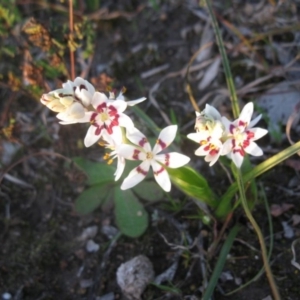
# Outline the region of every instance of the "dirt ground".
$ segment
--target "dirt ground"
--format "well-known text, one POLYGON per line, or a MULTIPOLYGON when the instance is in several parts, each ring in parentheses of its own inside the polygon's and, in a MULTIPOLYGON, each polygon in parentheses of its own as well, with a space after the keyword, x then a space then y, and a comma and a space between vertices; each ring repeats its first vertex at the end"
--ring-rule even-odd
MULTIPOLYGON (((150 284, 143 293, 142 299, 201 299, 204 284, 212 274, 222 242, 211 259, 207 260, 206 252, 213 239, 214 230, 221 230, 222 223, 203 224, 199 205, 172 187, 172 202, 168 196, 161 201, 143 203, 150 217, 149 229, 140 237, 135 239, 124 236, 114 239, 118 231, 112 205, 107 205, 87 215, 79 215, 74 209, 74 200, 84 188, 84 174, 68 164, 68 158, 82 156, 93 161, 102 161, 103 151, 98 147, 84 148, 82 142, 87 127, 83 124, 68 126, 59 125, 55 115, 39 103, 39 95, 60 86, 69 78, 65 72, 58 73, 57 77, 49 79, 46 66, 34 64, 43 54, 43 49, 22 30, 25 22, 32 17, 46 28, 54 38, 63 43, 68 22, 68 1, 34 1, 19 0, 15 3, 20 15, 10 32, 1 35, 2 47, 12 45, 16 51, 12 57, 1 51, 0 70, 1 181, 0 198, 0 292, 2 299, 27 300, 85 300, 126 299, 116 281, 116 271, 121 264, 140 254, 147 256, 153 265, 156 277, 172 266, 175 271, 158 287, 150 284), (95 251, 89 251, 87 244, 90 239, 100 247, 95 251)), ((175 120, 183 136, 193 131, 194 113, 187 91, 187 81, 199 106, 203 108, 206 102, 213 104, 225 115, 232 116, 223 69, 218 62, 219 56, 206 9, 193 0, 148 0, 99 1, 99 6, 94 10, 86 6, 85 1, 78 0, 74 12, 74 22, 81 21, 84 15, 91 27, 94 49, 89 57, 83 59, 81 47, 76 51, 76 75, 84 77, 102 91, 110 84, 118 90, 126 86, 126 97, 133 99, 145 96, 148 100, 139 105, 159 127, 165 127, 168 121, 175 120), (188 77, 186 67, 199 48, 211 40, 213 45, 192 63, 188 77)), ((213 1, 239 94, 241 106, 248 101, 255 101, 279 83, 292 82, 297 94, 300 76, 298 62, 300 1, 245 1, 213 1)), ((300 264, 300 247, 297 242, 300 235, 299 178, 299 157, 295 156, 259 178, 259 195, 253 213, 263 232, 267 245, 274 241, 271 266, 283 300, 300 300, 299 268, 292 264, 293 250, 300 264), (273 234, 271 237, 263 198, 265 193, 272 214, 273 234)), ((226 295, 254 277, 262 267, 259 244, 256 235, 242 211, 238 209, 225 232, 223 241, 234 224, 240 223, 241 228, 230 252, 213 298, 217 300, 270 300, 271 292, 265 274, 248 286, 231 295, 226 295)), ((284 102, 276 108, 282 113, 275 120, 266 111, 261 125, 266 126, 278 121, 278 131, 261 141, 265 155, 252 161, 256 164, 290 145, 285 134, 284 102)), ((183 139, 182 152, 193 157, 191 164, 204 175, 219 195, 227 189, 228 179, 218 166, 210 169, 200 157, 193 156, 196 145, 183 139)), ((296 124, 291 131, 293 140, 299 140, 300 131, 296 124)), ((132 116, 141 128, 146 130, 145 125, 136 116, 132 116)), ((69 69, 69 58, 66 52, 62 59, 69 69)), ((37 40, 47 43, 46 32, 37 40)), ((83 48, 91 44, 84 38, 83 48)), ((284 98, 284 91, 275 93, 284 98)))

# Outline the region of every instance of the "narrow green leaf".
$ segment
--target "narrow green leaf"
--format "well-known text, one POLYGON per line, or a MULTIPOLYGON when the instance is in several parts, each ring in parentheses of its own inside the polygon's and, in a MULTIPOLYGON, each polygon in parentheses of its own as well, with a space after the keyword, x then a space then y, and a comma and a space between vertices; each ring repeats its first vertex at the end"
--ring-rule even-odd
POLYGON ((227 256, 232 246, 234 240, 239 230, 239 226, 235 225, 231 230, 223 245, 215 267, 206 289, 202 298, 202 300, 210 300, 212 296, 221 274, 225 264, 227 256))
POLYGON ((158 135, 161 129, 157 126, 155 122, 141 109, 137 106, 136 106, 131 107, 131 108, 137 116, 143 120, 146 124, 149 129, 153 132, 155 136, 159 136, 158 135))
POLYGON ((122 191, 119 187, 114 187, 114 194, 115 212, 116 222, 121 232, 125 235, 132 237, 139 237, 144 233, 148 226, 148 215, 143 206, 134 195, 131 190, 122 191))
POLYGON ((155 182, 151 181, 144 181, 142 182, 133 188, 133 191, 141 198, 148 201, 157 201, 162 199, 164 195, 164 193, 160 186, 155 182))
POLYGON ((213 11, 211 0, 205 0, 206 5, 211 18, 213 27, 216 37, 217 44, 221 55, 227 84, 229 90, 231 103, 232 104, 233 114, 236 119, 239 116, 240 112, 236 90, 234 84, 233 78, 230 67, 229 62, 224 44, 217 20, 213 11))
MULTIPOLYGON (((243 180, 244 184, 251 181, 255 178, 261 175, 267 171, 290 157, 300 151, 300 141, 273 156, 263 162, 255 167, 250 171, 243 175, 243 180)), ((215 212, 216 216, 220 218, 224 218, 229 212, 232 208, 231 201, 238 189, 237 183, 232 183, 225 193, 221 198, 220 202, 215 212)))
POLYGON ((94 186, 89 188, 85 190, 76 198, 75 203, 75 211, 80 214, 87 214, 92 212, 93 211, 103 203, 107 201, 110 196, 111 198, 111 188, 106 184, 101 184, 103 185, 94 186))
POLYGON ((111 182, 114 182, 114 176, 115 168, 112 166, 105 163, 95 162, 93 162, 84 158, 78 157, 76 157, 72 159, 80 169, 86 173, 88 177, 87 182, 88 185, 92 185, 111 182))
POLYGON ((181 294, 181 290, 175 287, 171 287, 164 285, 157 284, 155 283, 151 283, 151 285, 152 285, 163 291, 171 292, 171 293, 179 295, 181 294))
POLYGON ((218 203, 216 197, 210 188, 205 178, 190 167, 186 166, 176 169, 168 169, 168 172, 173 183, 181 190, 188 195, 202 202, 204 202, 212 208, 216 207, 218 203))

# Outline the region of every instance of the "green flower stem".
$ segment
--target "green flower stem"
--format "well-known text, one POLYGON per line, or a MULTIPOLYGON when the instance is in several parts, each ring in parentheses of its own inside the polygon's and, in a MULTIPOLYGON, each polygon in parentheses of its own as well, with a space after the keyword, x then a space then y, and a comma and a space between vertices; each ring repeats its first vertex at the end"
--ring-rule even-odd
POLYGON ((258 237, 261 249, 264 266, 269 283, 271 289, 275 300, 280 300, 281 298, 279 294, 278 289, 273 276, 269 263, 267 251, 263 235, 250 210, 246 199, 243 178, 240 169, 238 169, 237 172, 237 180, 240 194, 241 198, 241 202, 244 209, 246 215, 253 227, 258 237))

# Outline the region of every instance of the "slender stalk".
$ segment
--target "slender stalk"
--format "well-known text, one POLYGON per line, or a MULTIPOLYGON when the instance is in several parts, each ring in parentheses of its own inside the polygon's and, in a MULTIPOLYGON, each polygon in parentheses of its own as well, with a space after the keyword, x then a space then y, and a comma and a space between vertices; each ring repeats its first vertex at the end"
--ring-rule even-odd
POLYGON ((281 298, 279 294, 278 289, 273 276, 269 263, 267 251, 263 235, 250 210, 246 199, 244 186, 243 179, 240 169, 238 169, 237 172, 237 180, 240 194, 241 198, 241 202, 244 209, 246 215, 253 227, 258 237, 261 249, 264 266, 269 283, 271 289, 275 300, 280 300, 281 298))
POLYGON ((236 118, 239 116, 240 112, 237 95, 235 88, 231 71, 226 51, 224 45, 219 27, 212 7, 211 0, 205 0, 205 3, 208 9, 208 11, 212 20, 212 23, 216 38, 217 43, 220 53, 222 57, 222 61, 224 69, 227 85, 229 90, 230 98, 232 106, 234 118, 236 118))
MULTIPOLYGON (((69 23, 70 35, 73 40, 74 23, 73 20, 73 14, 74 16, 73 9, 73 0, 69 0, 69 23)), ((71 80, 74 80, 75 78, 75 63, 74 52, 70 46, 70 60, 71 76, 71 80)))

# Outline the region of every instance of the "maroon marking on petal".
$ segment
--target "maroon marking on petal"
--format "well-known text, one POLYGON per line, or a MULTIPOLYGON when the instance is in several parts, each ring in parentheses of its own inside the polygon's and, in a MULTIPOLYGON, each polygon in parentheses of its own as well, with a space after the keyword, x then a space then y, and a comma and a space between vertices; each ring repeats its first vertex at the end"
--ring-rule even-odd
POLYGON ((118 122, 119 117, 118 116, 116 117, 112 120, 111 119, 112 126, 119 126, 119 120, 118 122))
POLYGON ((102 113, 106 108, 106 103, 105 102, 97 106, 96 110, 100 113, 102 113))
POLYGON ((79 86, 80 91, 81 90, 83 89, 87 90, 86 86, 82 84, 79 86))
POLYGON ((137 149, 135 149, 133 154, 132 157, 134 160, 139 160, 139 153, 142 152, 137 149))
POLYGON ((233 124, 230 124, 229 129, 230 133, 233 134, 233 129, 234 131, 235 127, 233 124))
POLYGON ((254 132, 250 131, 246 131, 247 137, 248 140, 253 139, 255 135, 254 132))
POLYGON ((74 96, 71 94, 67 94, 59 93, 58 96, 62 98, 65 97, 69 96, 70 97, 74 96))
POLYGON ((205 152, 206 151, 209 151, 210 147, 210 144, 208 144, 208 145, 204 147, 205 152))
POLYGON ((237 149, 233 149, 233 153, 238 153, 242 156, 244 157, 245 155, 245 151, 241 148, 235 148, 237 149))
POLYGON ((158 171, 154 172, 153 172, 155 176, 157 176, 165 170, 162 166, 158 171))
POLYGON ((215 149, 210 150, 209 153, 211 156, 214 156, 218 154, 219 153, 219 149, 213 148, 215 149))
POLYGON ((164 164, 165 166, 169 166, 170 162, 170 155, 171 154, 167 153, 163 156, 165 156, 164 164))
POLYGON ((101 126, 97 126, 95 131, 95 135, 100 135, 103 128, 102 126, 100 127, 101 126))
POLYGON ((235 139, 232 139, 232 147, 235 148, 236 147, 236 143, 235 139))
POLYGON ((90 121, 93 125, 95 122, 95 120, 98 114, 97 113, 93 113, 90 118, 90 121))
POLYGON ((248 147, 250 143, 251 142, 247 139, 243 141, 242 146, 244 148, 248 147))
POLYGON ((111 117, 113 117, 117 115, 118 113, 118 111, 115 106, 111 105, 109 105, 108 107, 108 111, 110 112, 108 112, 111 117))
POLYGON ((148 172, 144 170, 143 170, 139 165, 136 169, 137 172, 142 174, 142 175, 146 176, 148 172))
POLYGON ((139 146, 144 147, 144 146, 148 141, 144 136, 139 142, 139 146))
POLYGON ((110 125, 108 125, 104 123, 104 126, 108 133, 109 134, 111 135, 113 132, 113 125, 111 122, 110 125))
POLYGON ((241 120, 239 120, 238 124, 239 125, 237 126, 246 127, 247 123, 241 120))
POLYGON ((157 139, 156 143, 160 145, 162 149, 165 149, 167 146, 168 145, 161 140, 162 139, 157 139))

